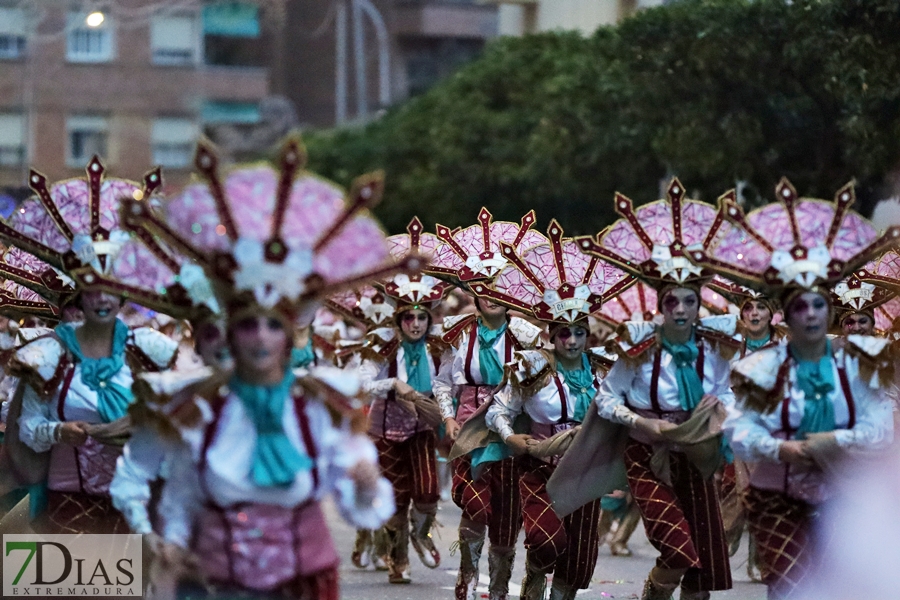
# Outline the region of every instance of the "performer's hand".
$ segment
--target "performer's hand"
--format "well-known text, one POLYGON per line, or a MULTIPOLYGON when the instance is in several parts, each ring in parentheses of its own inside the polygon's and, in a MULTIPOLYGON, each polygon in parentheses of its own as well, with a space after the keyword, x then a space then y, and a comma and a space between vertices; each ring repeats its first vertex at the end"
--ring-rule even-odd
POLYGON ((641 432, 652 441, 661 441, 663 432, 675 429, 678 425, 659 419, 652 419, 639 416, 635 422, 635 429, 641 432))
POLYGON ((711 394, 704 394, 701 399, 701 403, 708 402, 720 402, 719 398, 715 395, 711 394))
POLYGON ((377 487, 380 474, 378 467, 374 464, 368 461, 360 460, 346 472, 348 477, 354 481, 356 488, 358 498, 365 500, 371 500, 377 492, 377 487))
POLYGON ((807 466, 811 466, 815 463, 812 458, 807 452, 807 443, 802 441, 792 440, 783 442, 779 450, 779 460, 786 463, 807 466))
POLYGON ((61 443, 73 446, 82 446, 87 441, 88 435, 86 428, 88 423, 80 421, 71 421, 62 423, 59 430, 59 441, 61 443))
POLYGON ((526 434, 513 434, 506 438, 505 442, 512 450, 515 455, 519 455, 526 454, 528 449, 528 441, 532 439, 530 435, 526 434))
POLYGON ((459 434, 461 427, 457 421, 453 417, 449 417, 444 420, 446 436, 452 440, 456 440, 459 434))
POLYGON ((404 382, 399 379, 394 380, 393 388, 396 394, 401 397, 414 401, 416 392, 408 383, 404 382))

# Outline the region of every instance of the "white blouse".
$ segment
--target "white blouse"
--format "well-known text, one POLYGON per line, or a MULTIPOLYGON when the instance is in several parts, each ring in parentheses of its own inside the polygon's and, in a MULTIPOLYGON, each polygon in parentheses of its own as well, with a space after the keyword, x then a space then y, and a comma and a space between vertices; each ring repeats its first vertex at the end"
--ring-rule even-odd
MULTIPOLYGON (((603 381, 595 399, 601 417, 631 427, 638 416, 631 408, 650 410, 654 408, 651 397, 651 383, 653 379, 653 366, 656 352, 661 352, 659 374, 657 380, 657 397, 659 408, 663 411, 682 411, 673 356, 658 346, 646 351, 640 362, 619 358, 603 381)), ((730 361, 725 358, 706 341, 701 339, 697 345, 703 345, 703 393, 714 395, 726 406, 733 403, 734 397, 730 387, 730 361)))
MULTIPOLYGON (((374 445, 365 435, 353 434, 345 427, 333 427, 331 416, 324 404, 316 400, 307 401, 305 410, 316 449, 320 486, 315 490, 311 471, 300 470, 289 487, 259 487, 251 479, 250 475, 257 436, 240 398, 230 391, 220 413, 216 433, 207 451, 207 463, 202 486, 198 469, 202 440, 190 440, 192 460, 182 460, 172 465, 172 471, 163 491, 159 512, 164 516, 163 534, 167 540, 186 547, 190 539, 194 518, 207 499, 223 507, 245 502, 293 507, 313 498, 317 500, 330 492, 335 494, 339 511, 345 519, 356 527, 373 529, 381 526, 394 512, 392 485, 383 477, 379 479, 374 497, 360 493, 346 471, 362 460, 377 465, 377 452, 374 445)), ((302 453, 311 455, 303 440, 293 402, 287 400, 284 410, 283 425, 285 434, 292 445, 302 453)))
MULTIPOLYGON (((507 383, 494 395, 494 400, 484 416, 489 429, 498 433, 504 441, 513 433, 513 421, 524 411, 535 424, 552 425, 566 420, 573 421, 577 399, 572 395, 563 378, 554 371, 547 379, 546 384, 537 390, 529 390, 526 395, 520 387, 507 383), (566 414, 563 416, 563 398, 566 405, 566 414), (561 389, 564 398, 559 394, 561 389)), ((523 351, 515 353, 514 361, 505 368, 521 381, 538 372, 548 363, 540 351, 523 351)))

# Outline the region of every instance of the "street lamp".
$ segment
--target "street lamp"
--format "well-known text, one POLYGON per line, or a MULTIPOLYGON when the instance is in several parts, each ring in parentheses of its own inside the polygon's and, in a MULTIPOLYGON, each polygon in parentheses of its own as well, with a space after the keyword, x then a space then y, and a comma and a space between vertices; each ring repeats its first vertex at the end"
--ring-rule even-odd
POLYGON ((99 11, 95 11, 88 14, 85 20, 88 27, 95 28, 101 26, 105 19, 105 15, 99 11))

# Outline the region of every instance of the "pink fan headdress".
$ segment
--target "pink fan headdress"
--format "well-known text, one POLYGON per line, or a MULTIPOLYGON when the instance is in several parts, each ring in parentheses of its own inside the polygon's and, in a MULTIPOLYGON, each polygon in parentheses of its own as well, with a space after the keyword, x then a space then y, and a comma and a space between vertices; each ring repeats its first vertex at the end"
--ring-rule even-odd
POLYGON ((357 178, 348 196, 337 186, 303 170, 307 156, 298 138, 289 138, 282 148, 276 165, 265 163, 239 165, 221 174, 215 151, 206 143, 199 144, 194 162, 200 181, 190 184, 167 203, 164 217, 139 200, 128 202, 123 212, 127 226, 143 238, 162 239, 168 246, 196 262, 181 275, 190 298, 197 304, 221 305, 230 318, 246 310, 275 311, 291 322, 315 301, 375 278, 420 264, 414 255, 400 265, 391 264, 386 237, 379 223, 367 210, 380 201, 384 178, 378 173, 357 178), (213 285, 204 283, 203 271, 213 285))
POLYGON ((506 243, 517 252, 521 252, 531 247, 547 242, 547 238, 538 231, 531 229, 535 222, 534 210, 523 216, 519 224, 505 221, 493 221, 493 216, 486 208, 482 208, 478 216, 478 223, 461 229, 453 230, 440 224, 436 226, 437 237, 442 243, 436 247, 426 270, 428 273, 447 280, 457 285, 468 287, 472 282, 491 280, 508 264, 508 260, 504 257, 501 246, 506 243))
POLYGON ((540 320, 555 325, 565 325, 585 322, 588 316, 598 312, 606 301, 627 289, 636 282, 635 278, 614 266, 581 252, 575 240, 563 237, 563 229, 554 219, 548 227, 547 243, 527 249, 520 255, 509 244, 501 244, 502 252, 510 264, 499 273, 492 284, 476 283, 471 286, 475 294, 533 315, 540 320))
POLYGON ((18 319, 24 316, 34 316, 50 320, 59 320, 62 311, 61 307, 68 303, 77 292, 73 282, 68 278, 60 275, 47 264, 30 254, 16 247, 9 247, 0 259, 0 285, 0 314, 11 318, 18 319), (44 277, 50 278, 54 283, 54 290, 45 283, 44 277))
POLYGON ((687 257, 688 252, 706 247, 710 239, 710 230, 719 218, 715 208, 705 203, 685 198, 685 189, 676 177, 668 186, 665 199, 652 202, 635 209, 631 200, 618 192, 615 197, 615 210, 623 217, 597 235, 597 239, 590 237, 580 237, 576 240, 583 251, 609 262, 636 276, 658 291, 673 286, 701 287, 714 275, 695 264, 687 257))
POLYGON ((874 285, 889 292, 889 299, 875 308, 874 312, 876 329, 883 332, 892 331, 897 332, 899 326, 895 324, 900 316, 900 253, 896 250, 889 250, 883 254, 875 261, 858 270, 855 274, 861 282, 874 285))
POLYGON ((145 205, 156 201, 153 195, 162 182, 158 169, 146 174, 142 184, 122 179, 106 177, 103 165, 95 155, 86 168, 87 178, 74 178, 50 185, 44 176, 32 169, 28 181, 35 194, 5 223, 0 223, 0 238, 12 246, 31 254, 39 260, 13 258, 1 275, 31 289, 59 306, 80 291, 88 288, 112 293, 153 309, 173 313, 190 310, 191 304, 178 280, 180 257, 161 259, 152 240, 147 244, 133 237, 120 222, 119 208, 123 201, 140 198, 145 205), (31 268, 28 275, 22 272, 31 268))
POLYGON ((829 289, 899 238, 900 229, 893 228, 880 237, 872 224, 850 209, 855 198, 852 185, 846 185, 837 192, 834 202, 816 199, 798 198, 795 188, 785 178, 775 187, 779 203, 768 204, 745 215, 735 200, 734 191, 722 196, 716 222, 711 232, 716 240, 704 249, 693 250, 691 256, 698 264, 715 271, 734 281, 783 299, 795 290, 819 290, 827 294, 829 289))
POLYGON ((332 296, 326 300, 325 305, 332 311, 358 322, 364 326, 367 331, 381 327, 387 327, 391 325, 395 309, 394 305, 388 301, 384 293, 368 284, 352 290, 344 290, 332 296))
POLYGON ((895 296, 895 294, 887 289, 863 280, 864 275, 874 268, 875 264, 871 261, 866 267, 855 272, 835 285, 831 291, 832 303, 837 314, 839 323, 846 315, 863 312, 875 315, 875 309, 895 296))
POLYGON ((611 325, 616 326, 629 321, 652 321, 657 311, 657 291, 643 282, 639 282, 604 302, 597 316, 611 325))
MULTIPOLYGON (((395 307, 395 315, 411 309, 433 310, 451 289, 451 284, 440 280, 426 273, 401 273, 381 282, 381 287, 389 300, 395 307)), ((423 223, 415 216, 408 225, 406 234, 393 235, 388 238, 390 254, 396 261, 401 262, 412 256, 421 256, 427 263, 431 261, 441 242, 435 235, 424 232, 423 223)))

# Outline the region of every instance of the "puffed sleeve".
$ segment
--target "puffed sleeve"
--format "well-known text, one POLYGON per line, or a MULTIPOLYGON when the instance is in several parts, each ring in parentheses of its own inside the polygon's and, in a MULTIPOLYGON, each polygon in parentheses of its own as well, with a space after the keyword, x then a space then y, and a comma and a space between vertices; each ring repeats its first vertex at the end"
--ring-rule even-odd
POLYGON ((18 421, 20 440, 36 452, 45 452, 50 450, 54 444, 58 442, 57 431, 62 422, 52 416, 52 407, 56 403, 42 399, 32 387, 21 380, 19 386, 25 386, 23 397, 21 414, 18 421))
POLYGON ((363 391, 374 397, 381 398, 385 397, 393 388, 396 378, 383 377, 385 369, 382 365, 371 359, 363 359, 358 368, 358 375, 363 391))
POLYGON ((856 405, 857 417, 855 426, 851 429, 835 430, 835 438, 839 446, 848 450, 870 451, 886 449, 892 443, 894 435, 893 403, 889 397, 886 390, 869 388, 867 394, 856 394, 854 400, 856 405))
POLYGON ((204 497, 200 485, 196 462, 192 458, 185 445, 182 455, 172 461, 170 477, 166 480, 162 493, 159 506, 159 512, 163 518, 162 534, 166 541, 187 548, 190 542, 196 516, 203 505, 204 497))
POLYGON ((147 508, 151 495, 150 482, 160 476, 161 467, 167 452, 166 444, 151 429, 144 427, 137 427, 124 447, 122 455, 117 459, 116 470, 109 489, 114 507, 122 513, 134 533, 145 534, 153 530, 147 508))
POLYGON ((746 462, 779 462, 779 454, 781 446, 784 440, 774 437, 765 425, 761 416, 757 412, 743 408, 738 407, 736 401, 725 405, 728 415, 723 425, 723 431, 727 438, 735 456, 746 462))
POLYGON ((718 398, 726 407, 735 403, 735 397, 731 387, 731 362, 723 358, 719 354, 715 354, 716 358, 713 364, 713 373, 714 385, 710 393, 718 398))
POLYGON ((453 404, 453 396, 455 392, 453 382, 453 374, 456 369, 456 353, 454 348, 450 345, 444 352, 442 356, 439 370, 432 382, 432 390, 440 408, 442 419, 455 418, 455 412, 453 404))
POLYGON ((625 404, 626 394, 632 389, 634 380, 636 376, 636 368, 624 360, 620 359, 616 362, 601 383, 595 399, 599 414, 603 418, 629 427, 633 427, 638 415, 628 408, 625 404))
POLYGON ((510 436, 514 434, 513 423, 518 415, 522 413, 524 402, 521 393, 508 382, 496 392, 491 405, 486 412, 485 419, 488 428, 499 434, 504 441, 510 436))
POLYGON ((327 455, 328 473, 327 480, 330 484, 338 510, 342 517, 356 528, 376 529, 382 526, 395 512, 393 488, 388 480, 380 476, 374 489, 361 489, 347 472, 359 463, 364 462, 378 468, 378 453, 373 443, 366 435, 353 433, 346 426, 334 427, 331 423, 331 417, 326 411, 309 405, 308 409, 311 420, 318 428, 323 453, 327 455))

